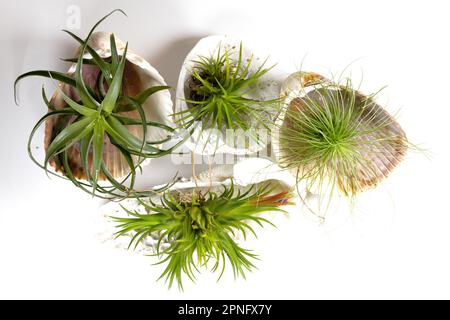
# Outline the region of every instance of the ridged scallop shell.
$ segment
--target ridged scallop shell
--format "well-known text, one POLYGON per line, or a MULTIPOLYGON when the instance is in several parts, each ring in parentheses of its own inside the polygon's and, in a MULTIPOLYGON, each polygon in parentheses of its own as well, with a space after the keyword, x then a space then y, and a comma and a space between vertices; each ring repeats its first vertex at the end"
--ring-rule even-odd
MULTIPOLYGON (((273 188, 272 193, 275 194, 281 192, 292 190, 295 184, 295 180, 293 176, 268 159, 258 158, 249 158, 240 161, 233 165, 223 165, 215 167, 208 171, 204 171, 198 175, 197 179, 182 179, 173 185, 169 190, 177 197, 191 197, 194 189, 204 192, 208 191, 212 191, 220 194, 223 189, 222 185, 229 185, 233 182, 235 189, 243 191, 248 190, 249 186, 261 183, 270 183, 273 188)), ((129 198, 117 202, 111 201, 100 208, 100 213, 99 224, 101 224, 102 231, 99 235, 100 241, 112 243, 117 247, 126 249, 132 236, 131 233, 129 238, 123 237, 115 238, 113 233, 117 231, 114 227, 114 223, 110 221, 108 217, 112 216, 119 217, 126 217, 126 213, 122 208, 122 206, 128 210, 146 214, 145 207, 137 200, 133 198, 129 198)), ((154 253, 156 245, 159 239, 158 235, 152 235, 142 240, 138 247, 138 251, 154 253)), ((157 204, 160 200, 161 196, 153 196, 151 200, 157 204)), ((169 239, 163 239, 163 246, 168 245, 169 239)))
MULTIPOLYGON (((157 70, 144 59, 135 53, 128 51, 126 56, 127 60, 125 67, 123 83, 123 94, 132 97, 144 89, 153 86, 163 86, 167 84, 157 70)), ((171 126, 172 101, 169 90, 162 90, 149 97, 143 106, 147 120, 156 122, 171 126)), ((129 174, 129 168, 127 163, 120 153, 109 141, 105 138, 103 158, 108 169, 116 179, 129 174)), ((103 58, 111 57, 110 44, 110 33, 102 32, 96 32, 90 37, 89 45, 103 58)), ((49 118, 46 122, 44 144, 46 151, 55 136, 57 127, 65 126, 70 119, 59 116, 49 118)), ((69 165, 76 179, 86 179, 79 155, 79 145, 75 144, 68 152, 69 165)), ((90 65, 83 65, 83 80, 89 85, 93 85, 99 72, 97 67, 90 65)), ((148 127, 146 139, 150 141, 157 141, 167 137, 167 131, 153 127, 148 127)), ((60 83, 59 86, 64 93, 73 99, 77 99, 78 95, 76 89, 66 84, 60 83)), ((57 108, 64 108, 66 104, 57 90, 53 95, 50 102, 57 108)), ((137 137, 143 139, 143 131, 141 126, 128 126, 129 131, 137 137)), ((125 48, 125 43, 116 38, 117 51, 121 55, 125 48)), ((139 118, 137 111, 122 113, 129 117, 139 118)), ((76 68, 74 63, 66 73, 73 74, 76 68)), ((85 54, 85 58, 90 58, 90 54, 85 54)), ((55 162, 51 162, 52 166, 56 167, 55 162)), ((79 56, 80 48, 75 55, 79 56)), ((99 179, 105 179, 102 174, 99 179)), ((148 159, 143 165, 149 163, 148 159)))
MULTIPOLYGON (((176 101, 174 107, 174 113, 189 109, 189 107, 185 100, 189 95, 189 82, 191 78, 193 68, 200 57, 213 57, 217 56, 218 51, 222 52, 229 51, 231 60, 237 60, 241 41, 229 36, 223 35, 215 35, 203 38, 196 44, 186 57, 182 66, 180 73, 176 91, 176 101)), ((221 128, 222 135, 201 130, 200 126, 196 126, 196 128, 190 139, 187 140, 185 144, 190 150, 197 154, 206 155, 211 155, 224 153, 240 155, 247 155, 255 153, 265 148, 266 143, 258 143, 249 138, 245 138, 246 143, 238 144, 234 144, 224 139, 225 131, 221 128)), ((269 100, 277 98, 280 90, 280 83, 274 77, 275 71, 273 69, 261 77, 257 88, 248 94, 248 98, 269 100)), ((249 72, 253 74, 256 70, 265 60, 257 56, 248 48, 243 43, 242 50, 242 55, 244 63, 253 57, 249 72)), ((273 66, 271 62, 267 60, 265 67, 273 66)), ((174 122, 181 122, 179 116, 175 116, 174 122)), ((241 133, 236 138, 245 141, 241 133)), ((268 114, 267 118, 270 122, 273 115, 268 114)))
MULTIPOLYGON (((389 123, 381 129, 383 130, 373 131, 359 137, 361 142, 371 141, 371 152, 359 151, 366 158, 375 170, 367 170, 360 164, 356 170, 358 177, 356 186, 357 192, 361 192, 378 184, 401 162, 405 155, 407 150, 407 139, 403 130, 396 120, 381 106, 371 99, 364 110, 361 115, 361 129, 370 129, 374 123, 389 123), (388 136, 391 138, 383 139, 388 136)), ((314 94, 314 85, 322 83, 333 83, 319 74, 310 72, 298 72, 289 76, 283 84, 281 90, 280 96, 284 98, 285 107, 283 112, 276 118, 277 128, 272 136, 272 143, 275 156, 278 161, 283 157, 280 149, 279 134, 282 127, 289 125, 285 119, 286 110, 290 110, 302 107, 305 95, 309 95, 309 98, 315 99, 314 94)), ((338 188, 346 194, 350 193, 350 187, 343 181, 337 181, 338 188)), ((356 99, 361 101, 367 97, 359 92, 355 91, 356 99)), ((297 168, 289 169, 293 175, 297 175, 297 168)))

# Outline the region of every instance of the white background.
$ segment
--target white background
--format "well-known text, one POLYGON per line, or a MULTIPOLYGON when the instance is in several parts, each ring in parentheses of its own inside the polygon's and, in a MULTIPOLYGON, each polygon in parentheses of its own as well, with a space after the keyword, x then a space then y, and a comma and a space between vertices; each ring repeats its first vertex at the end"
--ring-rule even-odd
MULTIPOLYGON (((0 298, 248 298, 450 298, 449 253, 450 236, 449 181, 449 124, 450 108, 447 97, 449 90, 450 56, 448 32, 450 28, 448 1, 233 1, 2 1, 0 12, 0 67, 1 113, 0 122, 0 298), (98 240, 99 227, 96 223, 100 202, 81 192, 68 182, 49 178, 28 159, 26 152, 26 140, 33 125, 45 111, 40 95, 41 85, 45 82, 50 92, 50 84, 40 79, 26 80, 20 87, 21 107, 14 106, 12 90, 13 79, 20 73, 38 68, 64 70, 67 66, 57 58, 71 56, 76 44, 59 30, 66 28, 67 8, 71 3, 81 7, 81 30, 75 31, 83 37, 92 24, 113 8, 123 8, 129 17, 113 16, 101 26, 102 30, 115 32, 120 38, 129 41, 131 48, 151 62, 172 86, 176 85, 179 69, 186 54, 199 38, 211 34, 233 34, 280 62, 278 66, 287 73, 297 71, 303 61, 303 69, 338 73, 349 64, 353 76, 358 79, 364 74, 362 90, 370 93, 388 84, 379 99, 392 112, 400 110, 398 119, 411 141, 427 149, 430 158, 413 151, 388 180, 377 189, 362 195, 356 210, 334 225, 319 226, 299 209, 292 211, 290 217, 276 218, 278 229, 265 228, 259 238, 248 242, 260 255, 259 269, 244 279, 234 281, 230 273, 217 284, 214 276, 204 271, 195 285, 187 282, 185 291, 168 290, 162 281, 155 281, 162 270, 162 266, 150 266, 154 259, 114 249, 98 240)), ((171 167, 167 159, 158 159, 147 168, 141 182, 150 185, 164 182, 178 170, 189 177, 190 167, 171 167)))

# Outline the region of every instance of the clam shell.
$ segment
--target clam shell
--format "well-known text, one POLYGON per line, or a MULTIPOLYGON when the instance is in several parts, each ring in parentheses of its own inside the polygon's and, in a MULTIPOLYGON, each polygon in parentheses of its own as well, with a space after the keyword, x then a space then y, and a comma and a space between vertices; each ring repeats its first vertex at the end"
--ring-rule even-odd
MULTIPOLYGON (((272 192, 275 193, 292 190, 295 185, 295 180, 293 176, 268 159, 258 158, 249 158, 240 161, 233 165, 224 165, 215 167, 208 171, 203 172, 198 175, 197 179, 183 179, 172 186, 169 190, 177 197, 187 197, 191 196, 194 189, 204 192, 209 191, 220 193, 223 189, 222 185, 229 185, 233 182, 235 189, 243 191, 248 190, 250 185, 269 182, 274 188, 272 192)), ((125 237, 115 238, 113 233, 117 231, 114 227, 114 224, 109 220, 108 216, 122 217, 126 217, 126 213, 121 206, 129 210, 139 212, 141 215, 147 213, 144 206, 135 199, 129 198, 117 202, 113 201, 109 202, 100 208, 99 224, 101 225, 102 232, 98 234, 100 241, 113 244, 117 247, 126 249, 132 236, 131 233, 129 238, 125 237)), ((158 235, 154 235, 147 237, 138 245, 138 252, 155 252, 158 235)), ((158 203, 162 197, 158 195, 151 198, 153 202, 158 203)), ((167 245, 171 239, 163 239, 163 245, 167 245)))
MULTIPOLYGON (((407 138, 402 128, 392 116, 381 106, 372 100, 367 105, 361 115, 361 130, 373 128, 374 123, 388 123, 382 130, 374 131, 361 136, 359 138, 361 142, 372 141, 370 152, 361 150, 360 153, 372 164, 373 170, 365 170, 365 167, 361 164, 356 168, 357 176, 356 188, 358 192, 374 187, 387 177, 392 170, 401 162, 405 155, 407 150, 407 138), (382 139, 389 135, 390 139, 382 139)), ((303 98, 308 95, 310 99, 318 99, 317 95, 314 91, 314 85, 331 81, 318 74, 310 72, 298 72, 289 76, 283 84, 281 89, 280 96, 284 99, 285 107, 283 112, 278 115, 276 122, 276 128, 272 136, 272 143, 276 159, 280 161, 283 155, 280 149, 280 131, 282 127, 290 125, 285 119, 286 110, 292 110, 296 108, 302 108, 304 102, 303 98)), ((350 187, 343 181, 337 181, 338 188, 346 194, 350 193, 350 187)), ((361 101, 367 97, 359 92, 355 91, 357 100, 361 101)), ((293 175, 297 175, 297 168, 290 169, 293 175)))
MULTIPOLYGON (((186 57, 181 69, 177 86, 176 95, 177 98, 174 107, 174 113, 180 112, 189 108, 185 100, 189 97, 189 83, 192 76, 192 71, 199 57, 216 57, 219 49, 221 53, 229 50, 231 60, 237 60, 241 41, 229 36, 223 35, 215 35, 203 38, 196 44, 186 57)), ((211 155, 225 153, 240 155, 248 155, 260 151, 266 147, 266 141, 258 143, 254 141, 247 135, 243 135, 243 132, 236 133, 237 144, 234 139, 224 138, 226 133, 224 128, 218 128, 217 132, 203 131, 200 125, 196 125, 194 132, 185 144, 190 150, 197 154, 206 155, 211 155)), ((248 94, 248 98, 268 100, 278 98, 280 87, 280 81, 277 81, 276 70, 273 69, 260 78, 260 82, 257 88, 248 94)), ((265 60, 258 57, 248 48, 243 45, 242 55, 243 61, 247 61, 253 56, 252 64, 249 70, 253 74, 257 69, 265 60)), ((183 124, 179 117, 175 115, 174 121, 183 124)), ((269 67, 274 64, 267 60, 265 66, 269 67)), ((274 115, 267 113, 268 122, 274 115)))
MULTIPOLYGON (((134 96, 142 90, 152 86, 163 86, 167 84, 157 70, 144 59, 135 53, 128 51, 123 80, 123 93, 128 96, 134 96)), ((171 126, 172 101, 169 90, 162 90, 149 97, 143 106, 147 120, 156 122, 171 126)), ((121 178, 130 172, 126 161, 109 140, 105 138, 103 158, 108 169, 115 178, 121 178)), ((110 33, 102 32, 95 32, 90 39, 89 44, 103 59, 111 57, 110 44, 110 33)), ((64 127, 72 120, 62 116, 48 118, 45 128, 44 146, 46 150, 56 135, 58 128, 64 127)), ((76 144, 69 149, 68 154, 69 165, 76 179, 85 179, 86 175, 82 167, 79 152, 79 144, 76 144)), ((89 85, 93 85, 99 72, 97 67, 89 65, 83 65, 83 80, 89 85)), ((157 141, 166 138, 168 132, 160 128, 148 127, 146 139, 150 141, 157 141)), ((71 98, 76 100, 78 96, 76 89, 66 84, 58 83, 60 89, 71 98)), ((50 102, 57 108, 64 108, 66 104, 59 92, 55 91, 50 102)), ((137 137, 143 139, 142 126, 128 126, 129 131, 137 137)), ((125 43, 116 38, 117 53, 122 54, 125 48, 125 43)), ((140 118, 136 110, 122 113, 129 117, 140 118)), ((76 68, 74 63, 66 73, 73 74, 76 68)), ((53 160, 50 164, 58 171, 59 169, 53 160)), ((150 163, 148 158, 142 165, 150 163)), ((90 54, 85 54, 85 58, 90 58, 90 54)), ((105 178, 102 174, 99 178, 103 180, 105 178)), ((80 48, 75 55, 79 56, 80 48)), ((92 159, 90 154, 89 163, 92 159)))

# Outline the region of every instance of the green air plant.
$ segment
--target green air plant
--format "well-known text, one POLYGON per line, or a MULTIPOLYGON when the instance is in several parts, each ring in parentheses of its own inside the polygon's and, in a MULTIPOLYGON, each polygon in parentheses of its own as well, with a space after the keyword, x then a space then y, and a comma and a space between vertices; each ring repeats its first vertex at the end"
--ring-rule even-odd
POLYGON ((239 245, 233 237, 240 232, 245 238, 248 232, 257 235, 250 223, 251 221, 263 227, 263 223, 272 223, 259 215, 269 211, 283 211, 279 206, 289 204, 290 195, 288 191, 272 192, 273 188, 269 183, 263 183, 252 186, 241 192, 232 184, 228 186, 224 184, 222 193, 209 190, 203 192, 196 188, 184 192, 166 191, 161 198, 160 203, 139 201, 145 207, 148 214, 141 214, 125 209, 129 216, 125 218, 113 218, 118 224, 117 236, 127 236, 134 233, 129 246, 138 245, 141 240, 148 236, 157 234, 159 238, 156 255, 160 257, 160 263, 168 263, 160 278, 166 278, 170 288, 175 280, 181 290, 183 273, 194 282, 195 273, 199 271, 199 267, 207 267, 210 262, 212 272, 220 270, 220 278, 224 271, 227 260, 231 266, 235 276, 245 276, 245 271, 255 267, 251 260, 257 258, 255 254, 239 245), (162 239, 169 239, 169 246, 164 248, 161 244, 162 239))
POLYGON ((125 13, 120 10, 114 10, 96 23, 84 40, 69 31, 63 30, 81 45, 77 58, 65 60, 74 64, 73 73, 66 74, 54 71, 41 70, 28 72, 18 77, 14 86, 23 78, 31 76, 40 76, 49 78, 60 82, 53 98, 49 101, 43 88, 42 93, 43 99, 48 108, 48 113, 37 122, 29 137, 28 148, 31 159, 48 173, 66 178, 85 191, 106 198, 132 193, 137 194, 133 188, 137 169, 145 159, 159 157, 170 153, 177 146, 164 150, 158 147, 170 139, 174 129, 166 124, 148 121, 143 106, 149 97, 162 90, 167 90, 168 86, 153 86, 144 88, 138 92, 131 92, 130 88, 139 87, 140 81, 134 74, 136 69, 127 59, 127 43, 119 52, 114 34, 109 36, 111 55, 103 59, 89 43, 97 26, 114 12, 125 13), (46 125, 46 151, 44 164, 40 163, 32 153, 31 143, 36 132, 45 123, 46 125), (165 132, 164 138, 158 141, 146 141, 146 132, 156 129, 165 132), (114 170, 112 163, 121 163, 125 170, 114 170), (49 163, 64 175, 48 171, 49 163), (101 184, 98 180, 107 180, 107 184, 101 184), (85 53, 89 54, 87 59, 85 53))
POLYGON ((290 92, 288 96, 283 120, 279 129, 278 149, 280 166, 287 168, 296 176, 299 183, 303 182, 308 190, 313 190, 317 193, 326 193, 330 195, 336 189, 346 196, 352 197, 368 188, 375 186, 392 171, 403 158, 408 148, 407 138, 400 126, 393 117, 374 101, 374 95, 365 96, 353 89, 349 79, 342 84, 335 83, 315 74, 301 72, 295 75, 301 88, 297 93, 290 92))
POLYGON ((184 84, 184 101, 187 107, 178 111, 174 114, 179 124, 188 127, 200 122, 202 129, 216 128, 220 130, 225 129, 241 129, 245 131, 257 127, 267 128, 270 123, 267 118, 268 114, 274 113, 274 109, 278 104, 279 99, 263 99, 257 95, 262 78, 274 67, 265 67, 266 61, 257 66, 253 55, 247 58, 244 56, 242 42, 237 50, 236 46, 230 47, 220 44, 216 54, 209 56, 197 56, 194 61, 190 61, 193 65, 192 70, 188 70, 188 76, 184 84))

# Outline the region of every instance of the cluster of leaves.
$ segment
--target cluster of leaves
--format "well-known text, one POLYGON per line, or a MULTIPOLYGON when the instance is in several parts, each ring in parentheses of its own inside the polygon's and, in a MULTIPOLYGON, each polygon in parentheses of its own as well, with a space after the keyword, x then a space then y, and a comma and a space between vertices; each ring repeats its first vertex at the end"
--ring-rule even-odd
POLYGON ((279 100, 261 100, 249 98, 249 94, 256 90, 262 76, 273 68, 264 68, 266 62, 262 63, 253 73, 251 69, 253 61, 253 55, 245 62, 243 58, 243 48, 241 42, 237 60, 231 58, 231 49, 227 49, 223 52, 219 48, 217 55, 208 57, 201 56, 195 61, 191 77, 188 81, 186 101, 188 105, 187 109, 174 114, 179 117, 178 122, 190 127, 193 123, 202 123, 202 129, 211 128, 242 129, 246 131, 250 129, 253 122, 264 127, 268 127, 268 121, 263 115, 273 111, 274 106, 278 105, 279 100))
POLYGON ((376 163, 371 160, 371 156, 383 154, 383 144, 388 149, 404 149, 405 139, 397 132, 391 131, 389 127, 393 124, 394 119, 373 101, 374 95, 364 97, 354 90, 349 81, 343 85, 325 82, 316 85, 314 90, 300 98, 295 98, 286 109, 284 124, 280 130, 280 166, 297 170, 297 180, 307 182, 309 188, 317 190, 327 190, 332 192, 335 186, 347 196, 353 196, 363 189, 364 180, 379 175, 379 170, 376 163))
POLYGON ((73 76, 54 71, 41 70, 33 71, 23 74, 16 79, 15 86, 21 79, 31 76, 39 76, 51 78, 74 87, 79 97, 79 101, 75 101, 58 88, 67 106, 63 108, 57 108, 51 104, 42 90, 44 100, 49 109, 48 113, 39 120, 29 136, 28 149, 30 156, 34 162, 47 171, 49 161, 53 160, 62 171, 66 177, 83 190, 101 197, 120 196, 124 193, 133 192, 136 170, 144 159, 158 157, 171 153, 179 144, 166 150, 162 150, 156 146, 169 140, 174 129, 163 124, 147 121, 143 107, 144 103, 148 97, 157 92, 170 88, 165 86, 148 87, 134 97, 123 96, 122 85, 128 45, 120 56, 117 50, 114 35, 110 36, 111 59, 103 59, 98 54, 88 43, 92 34, 99 24, 116 11, 126 14, 120 10, 114 10, 96 23, 84 41, 70 31, 63 30, 81 45, 79 57, 75 59, 67 59, 67 61, 76 63, 76 70, 73 76), (67 121, 53 139, 47 149, 43 166, 32 154, 31 144, 33 137, 40 126, 50 117, 67 117, 67 121), (106 138, 117 148, 129 166, 129 174, 121 181, 117 181, 109 171, 105 164, 103 157, 103 149, 106 138), (75 144, 79 144, 81 162, 88 181, 82 181, 74 177, 68 161, 68 149, 75 144), (95 65, 100 70, 95 87, 88 86, 83 79, 82 70, 84 64, 95 65), (157 127, 166 130, 168 134, 166 140, 146 142, 145 138, 148 127, 157 127), (143 139, 136 138, 127 128, 130 124, 142 126, 143 139), (133 118, 125 116, 120 112, 136 110, 141 118, 133 118), (110 186, 101 186, 98 182, 100 174, 109 181, 110 186), (85 52, 89 53, 90 59, 84 59, 85 52), (92 161, 88 161, 90 152, 92 156, 92 161), (130 184, 125 185, 128 179, 130 184))
POLYGON ((124 209, 130 216, 125 218, 112 217, 118 223, 117 237, 135 233, 129 245, 137 246, 142 239, 153 234, 159 234, 160 239, 157 245, 157 255, 162 259, 160 263, 167 262, 167 266, 160 278, 165 277, 171 287, 175 279, 182 290, 182 273, 186 274, 191 280, 195 281, 195 271, 199 271, 198 267, 207 266, 208 262, 213 261, 212 272, 221 269, 219 280, 223 273, 227 258, 232 268, 235 276, 245 276, 245 270, 250 270, 255 267, 250 260, 258 256, 239 246, 233 238, 236 232, 241 232, 245 238, 248 231, 257 236, 249 222, 254 222, 261 226, 265 223, 272 223, 258 215, 270 211, 283 211, 279 206, 289 204, 290 195, 287 191, 271 195, 271 188, 268 183, 261 186, 253 186, 244 192, 236 191, 234 185, 223 186, 223 192, 219 194, 209 190, 205 195, 195 189, 187 200, 167 190, 162 197, 160 205, 149 200, 149 203, 139 200, 149 214, 142 214, 124 209), (170 239, 170 246, 165 249, 161 249, 161 242, 163 238, 170 239))

